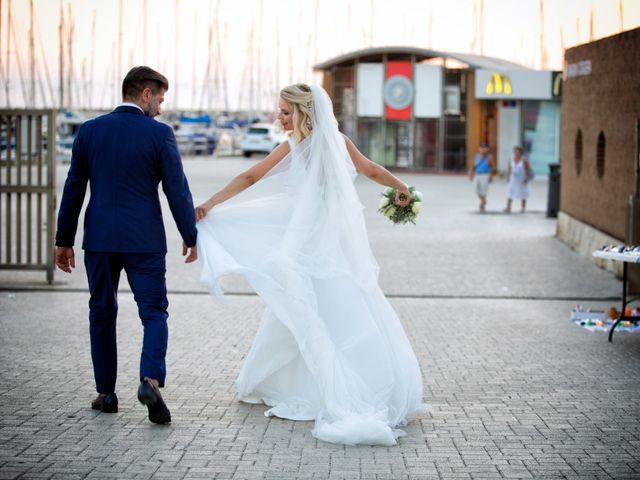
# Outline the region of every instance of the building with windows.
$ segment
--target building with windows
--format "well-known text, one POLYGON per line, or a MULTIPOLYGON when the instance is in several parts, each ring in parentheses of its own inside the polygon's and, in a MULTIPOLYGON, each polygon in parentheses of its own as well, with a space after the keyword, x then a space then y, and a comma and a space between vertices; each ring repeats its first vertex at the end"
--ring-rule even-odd
MULTIPOLYGON (((569 49, 565 53, 566 66, 562 110, 562 149, 560 207, 558 218, 558 237, 587 257, 592 258, 592 252, 607 244, 640 245, 640 61, 640 27, 620 34, 569 49)), ((633 266, 629 271, 634 289, 640 292, 640 266, 633 266)), ((620 274, 622 267, 619 262, 597 261, 602 265, 620 274)))
POLYGON ((562 78, 559 73, 548 71, 535 71, 505 60, 476 55, 452 53, 408 47, 382 47, 355 51, 315 65, 314 69, 323 73, 323 85, 333 100, 335 113, 343 132, 353 139, 364 154, 373 160, 386 166, 421 171, 453 172, 466 171, 471 164, 479 143, 488 142, 496 156, 499 170, 506 170, 514 145, 522 145, 529 154, 534 169, 539 173, 547 174, 547 164, 559 162, 559 116, 562 78))

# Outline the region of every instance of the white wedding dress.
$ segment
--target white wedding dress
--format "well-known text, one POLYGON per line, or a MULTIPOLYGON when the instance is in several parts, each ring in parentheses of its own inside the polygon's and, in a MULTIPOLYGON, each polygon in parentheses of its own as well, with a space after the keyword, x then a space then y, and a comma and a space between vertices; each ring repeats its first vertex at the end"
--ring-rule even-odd
POLYGON ((293 420, 315 420, 313 435, 323 441, 348 444, 393 445, 404 432, 397 428, 428 409, 422 402, 422 376, 417 360, 398 317, 384 296, 377 282, 378 268, 370 250, 360 203, 353 182, 355 170, 333 116, 331 103, 324 89, 313 86, 313 134, 296 146, 290 139, 291 152, 261 180, 229 200, 215 207, 198 224, 198 249, 202 267, 201 279, 216 298, 224 294, 218 279, 227 273, 239 273, 245 276, 266 306, 257 334, 237 380, 240 401, 252 403, 263 403, 271 407, 265 414, 293 420))

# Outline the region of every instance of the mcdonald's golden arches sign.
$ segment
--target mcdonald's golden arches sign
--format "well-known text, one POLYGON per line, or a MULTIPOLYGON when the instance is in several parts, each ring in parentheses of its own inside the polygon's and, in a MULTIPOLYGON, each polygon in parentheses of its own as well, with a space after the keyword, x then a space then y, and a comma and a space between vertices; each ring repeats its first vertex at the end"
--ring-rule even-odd
POLYGON ((542 71, 523 68, 521 69, 499 70, 479 69, 475 70, 475 96, 479 99, 539 100, 549 100, 559 97, 553 95, 552 82, 552 71, 542 71))
POLYGON ((488 95, 497 94, 511 95, 512 91, 512 87, 508 75, 504 74, 494 73, 489 80, 486 85, 485 90, 488 95))

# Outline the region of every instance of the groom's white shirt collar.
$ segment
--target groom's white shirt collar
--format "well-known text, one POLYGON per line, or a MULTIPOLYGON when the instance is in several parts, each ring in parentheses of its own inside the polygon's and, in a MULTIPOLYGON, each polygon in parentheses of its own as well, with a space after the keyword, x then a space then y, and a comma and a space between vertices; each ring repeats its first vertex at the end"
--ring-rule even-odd
POLYGON ((134 103, 128 102, 124 102, 119 106, 135 107, 139 109, 140 111, 144 113, 143 109, 138 105, 134 103))

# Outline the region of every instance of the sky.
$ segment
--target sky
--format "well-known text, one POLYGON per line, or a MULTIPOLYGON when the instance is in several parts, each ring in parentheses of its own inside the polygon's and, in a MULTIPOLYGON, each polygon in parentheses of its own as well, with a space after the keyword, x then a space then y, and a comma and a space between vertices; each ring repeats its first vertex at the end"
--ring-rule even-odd
POLYGON ((171 86, 165 97, 165 108, 201 110, 250 109, 275 110, 278 89, 293 82, 320 82, 320 75, 312 73, 312 65, 351 51, 376 46, 402 45, 451 52, 482 54, 514 61, 530 68, 559 70, 563 69, 563 49, 640 26, 640 0, 0 0, 0 105, 15 107, 51 107, 60 105, 60 9, 64 11, 64 77, 65 103, 73 108, 110 108, 119 102, 121 79, 132 65, 146 64, 168 76, 171 86), (30 54, 30 5, 33 4, 33 63, 30 54), (122 4, 122 36, 118 34, 122 4))

